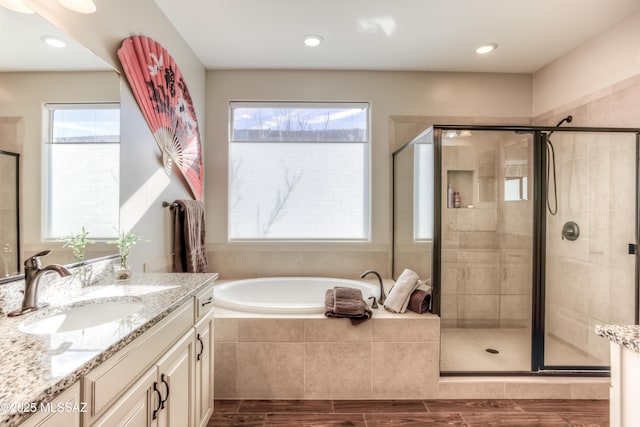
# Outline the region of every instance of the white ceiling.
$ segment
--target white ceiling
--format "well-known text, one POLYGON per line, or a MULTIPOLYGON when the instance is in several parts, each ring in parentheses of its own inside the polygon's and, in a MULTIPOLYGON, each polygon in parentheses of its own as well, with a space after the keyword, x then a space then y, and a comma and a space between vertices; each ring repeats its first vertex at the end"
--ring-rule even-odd
POLYGON ((47 21, 36 14, 22 14, 0 7, 0 72, 11 71, 75 71, 102 70, 111 69, 107 64, 47 21), (44 35, 55 36, 67 42, 67 47, 63 49, 53 48, 43 43, 39 38, 44 35))
POLYGON ((410 70, 532 73, 639 9, 640 0, 314 0, 154 0, 208 69, 302 69, 365 70, 410 70), (309 33, 321 34, 326 41, 317 48, 304 47, 301 37, 309 33), (486 42, 496 42, 500 46, 493 53, 483 56, 475 54, 475 47, 486 42))

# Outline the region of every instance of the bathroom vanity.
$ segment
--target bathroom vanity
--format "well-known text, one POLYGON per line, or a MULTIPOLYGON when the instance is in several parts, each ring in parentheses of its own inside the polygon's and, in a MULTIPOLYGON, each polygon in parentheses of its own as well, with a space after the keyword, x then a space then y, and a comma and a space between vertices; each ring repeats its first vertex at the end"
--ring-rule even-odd
POLYGON ((640 376, 640 325, 596 325, 597 334, 610 340, 611 361, 610 410, 610 427, 627 427, 636 426, 640 417, 640 407, 637 400, 640 396, 640 384, 638 380, 640 376))
POLYGON ((213 285, 217 274, 196 274, 166 273, 160 274, 137 274, 126 285, 111 283, 76 288, 58 301, 51 301, 51 306, 31 314, 15 318, 1 317, 0 332, 5 338, 2 345, 4 357, 0 364, 0 401, 14 405, 4 408, 0 414, 0 425, 49 426, 117 426, 206 426, 213 409, 213 285))

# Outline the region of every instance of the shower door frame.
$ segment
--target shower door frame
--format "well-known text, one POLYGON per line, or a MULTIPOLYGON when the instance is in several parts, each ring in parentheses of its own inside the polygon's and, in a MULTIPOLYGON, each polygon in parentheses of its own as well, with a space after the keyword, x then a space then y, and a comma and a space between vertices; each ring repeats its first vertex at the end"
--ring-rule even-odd
MULTIPOLYGON (((441 302, 441 263, 442 237, 441 233, 442 219, 441 211, 442 201, 442 132, 450 130, 489 131, 531 133, 533 146, 533 226, 532 257, 531 354, 531 371, 441 371, 442 376, 530 375, 539 376, 549 375, 603 377, 609 376, 609 366, 553 366, 544 364, 546 239, 546 189, 543 184, 546 179, 546 139, 549 132, 622 133, 635 134, 636 153, 635 230, 636 241, 634 299, 635 325, 639 324, 640 270, 640 256, 637 247, 640 242, 640 198, 637 193, 640 188, 640 128, 567 127, 539 126, 515 126, 469 125, 442 125, 434 124, 420 134, 415 140, 431 131, 433 137, 434 161, 434 222, 432 259, 433 313, 440 316, 441 302)), ((411 141, 404 146, 415 143, 411 141)))
MULTIPOLYGON (((21 226, 20 215, 20 155, 21 154, 4 150, 0 150, 0 155, 4 155, 15 158, 15 179, 16 187, 15 185, 16 198, 15 202, 16 218, 16 262, 17 274, 20 274, 21 258, 21 241, 20 230, 21 226)), ((10 275, 6 277, 0 277, 0 284, 13 280, 14 280, 14 275, 10 275)))

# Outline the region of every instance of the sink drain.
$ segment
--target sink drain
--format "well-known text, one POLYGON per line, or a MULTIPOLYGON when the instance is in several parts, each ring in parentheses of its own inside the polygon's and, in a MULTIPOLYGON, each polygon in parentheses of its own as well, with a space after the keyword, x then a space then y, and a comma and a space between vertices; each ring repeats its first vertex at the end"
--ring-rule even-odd
POLYGON ((499 354, 499 351, 495 349, 489 348, 485 349, 486 352, 493 354, 499 354))

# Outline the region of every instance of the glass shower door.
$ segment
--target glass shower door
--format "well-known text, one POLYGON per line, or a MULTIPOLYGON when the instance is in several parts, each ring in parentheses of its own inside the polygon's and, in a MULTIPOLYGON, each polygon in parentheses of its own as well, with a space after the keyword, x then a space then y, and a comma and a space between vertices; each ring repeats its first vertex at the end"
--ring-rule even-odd
POLYGON ((531 369, 531 328, 533 208, 532 181, 533 138, 531 133, 519 133, 512 130, 449 130, 441 132, 440 206, 441 252, 440 268, 441 297, 441 372, 523 372, 531 369))
POLYGON ((636 243, 636 135, 628 133, 554 132, 550 138, 552 147, 546 150, 549 163, 549 182, 545 191, 547 195, 544 307, 544 365, 543 369, 579 369, 585 367, 603 367, 609 365, 609 342, 593 333, 595 324, 635 324, 635 256, 629 254, 629 243, 636 243), (555 152, 555 174, 553 162, 555 152))

